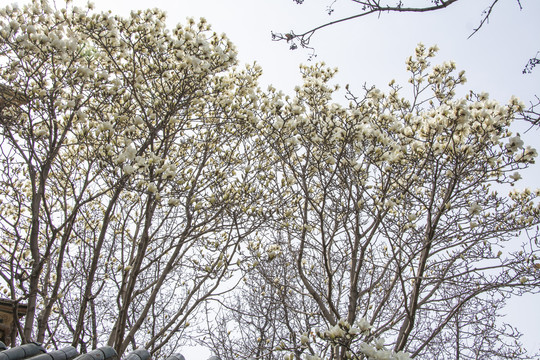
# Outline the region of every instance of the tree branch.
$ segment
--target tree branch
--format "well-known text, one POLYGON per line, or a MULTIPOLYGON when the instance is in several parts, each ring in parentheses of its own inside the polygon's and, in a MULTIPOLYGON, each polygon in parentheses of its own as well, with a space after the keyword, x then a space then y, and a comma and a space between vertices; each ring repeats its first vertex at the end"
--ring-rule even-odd
POLYGON ((272 32, 272 41, 280 41, 284 40, 291 43, 290 48, 293 50, 297 48, 299 43, 300 47, 312 49, 309 45, 310 40, 314 33, 324 28, 343 22, 366 16, 374 13, 391 12, 410 13, 427 12, 441 10, 458 1, 459 0, 449 0, 445 1, 441 1, 432 6, 422 7, 403 7, 400 1, 397 6, 380 5, 379 2, 367 1, 354 1, 363 6, 363 12, 326 23, 300 34, 295 34, 292 30, 288 33, 276 33, 272 32))

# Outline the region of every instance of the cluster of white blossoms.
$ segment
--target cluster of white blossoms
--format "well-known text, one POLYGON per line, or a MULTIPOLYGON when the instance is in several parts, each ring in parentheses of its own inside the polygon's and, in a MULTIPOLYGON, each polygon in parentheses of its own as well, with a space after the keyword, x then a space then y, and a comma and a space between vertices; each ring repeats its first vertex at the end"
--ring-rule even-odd
POLYGON ((373 346, 363 342, 360 346, 360 352, 364 354, 369 360, 409 360, 410 358, 408 354, 402 351, 396 353, 390 350, 385 349, 384 344, 383 346, 384 341, 383 339, 379 339, 375 341, 375 345, 373 346))
POLYGON ((523 141, 520 137, 519 134, 518 136, 512 137, 508 139, 508 143, 505 146, 507 150, 511 153, 514 153, 520 149, 523 149, 524 142, 523 141))
MULTIPOLYGON (((287 197, 280 209, 287 217, 282 224, 303 247, 291 245, 292 252, 299 248, 298 273, 304 277, 305 291, 329 308, 347 307, 348 284, 332 278, 333 274, 354 273, 344 263, 332 262, 333 252, 346 259, 356 250, 340 240, 354 232, 361 221, 369 225, 375 216, 389 234, 381 232, 380 236, 392 239, 392 233, 413 249, 418 236, 435 214, 439 214, 447 229, 435 235, 434 243, 445 241, 452 244, 467 236, 475 240, 476 233, 493 226, 497 232, 505 226, 500 221, 501 217, 514 226, 524 226, 538 222, 540 213, 536 194, 517 191, 511 197, 515 204, 490 192, 489 182, 513 183, 521 178, 519 171, 534 162, 537 152, 524 144, 522 138, 509 132, 509 126, 523 105, 514 97, 505 105, 493 100, 485 93, 478 94, 471 92, 463 98, 456 97, 455 87, 466 82, 465 74, 456 70, 456 63, 450 62, 430 67, 429 60, 437 51, 436 47, 427 49, 421 44, 408 62, 416 98, 410 101, 401 97, 398 84, 390 83, 391 91, 387 93, 375 88, 367 88, 364 96, 354 97, 350 91, 348 107, 331 102, 337 88, 329 83, 336 71, 321 64, 301 67, 304 85, 295 87, 295 96, 287 96, 272 88, 261 97, 263 119, 257 124, 264 138, 272 146, 278 163, 275 195, 300 194, 292 201, 287 197), (447 238, 445 232, 459 235, 447 238), (328 269, 315 265, 325 263, 328 269)), ((383 339, 361 344, 363 328, 341 322, 315 335, 303 333, 292 348, 300 349, 305 359, 322 359, 332 348, 351 349, 361 358, 378 359, 408 359, 408 355, 402 352, 395 353, 384 347, 383 339)), ((390 246, 394 256, 405 248, 390 246)), ((414 286, 420 281, 413 278, 406 281, 414 286)), ((297 354, 285 354, 285 359, 294 359, 297 354)), ((380 304, 389 313, 395 311, 380 304)), ((378 283, 375 291, 383 291, 378 283)))
MULTIPOLYGON (((340 319, 337 324, 324 331, 316 330, 315 334, 319 338, 330 343, 332 346, 341 345, 347 345, 350 349, 345 353, 346 359, 358 359, 366 357, 370 360, 409 360, 410 358, 408 354, 402 351, 396 353, 385 348, 385 339, 379 338, 373 340, 373 345, 363 341, 358 342, 358 337, 362 335, 369 336, 372 327, 366 319, 362 318, 356 324, 356 326, 351 326, 346 320, 340 319)), ((310 342, 309 335, 305 333, 300 336, 301 347, 307 348, 310 342)), ((305 360, 324 360, 324 357, 311 354, 303 354, 305 360)), ((284 355, 284 360, 294 360, 294 354, 290 353, 284 355)))
MULTIPOLYGON (((382 165, 405 164, 408 160, 406 154, 421 156, 426 154, 454 156, 471 156, 483 151, 486 147, 499 144, 499 140, 506 135, 500 130, 509 124, 516 109, 511 103, 508 107, 501 106, 484 95, 480 101, 454 100, 448 89, 466 81, 462 73, 451 84, 444 87, 446 94, 441 104, 413 114, 407 101, 400 99, 396 89, 387 95, 376 89, 369 89, 363 102, 346 109, 329 101, 336 88, 326 84, 336 71, 317 66, 302 68, 305 84, 296 89, 296 98, 290 99, 275 92, 272 99, 274 104, 278 104, 273 110, 278 116, 272 117, 271 124, 276 136, 284 140, 288 150, 302 157, 302 152, 298 150, 298 145, 316 144, 310 148, 312 160, 327 164, 330 171, 341 162, 345 147, 353 142, 358 158, 346 158, 352 164, 364 154, 382 165)), ((537 152, 529 148, 521 153, 515 151, 523 146, 513 137, 506 149, 521 162, 531 162, 537 152)), ((435 68, 430 76, 436 84, 443 73, 448 82, 456 65, 449 63, 435 68)), ((428 55, 436 51, 431 49, 421 58, 409 61, 426 65, 428 55)), ((425 69, 423 65, 415 65, 414 68, 425 69)), ((485 159, 491 163, 496 159, 485 159)))
MULTIPOLYGON (((524 107, 516 98, 503 106, 482 93, 457 99, 454 88, 467 80, 452 61, 432 67, 429 62, 438 48, 419 45, 415 56, 406 61, 415 98, 412 102, 400 96, 400 87, 392 81, 388 92, 366 87, 364 96, 356 97, 347 89, 350 103, 344 106, 331 100, 339 87, 330 83, 337 70, 321 64, 301 67, 303 82, 290 97, 272 87, 262 91, 256 82, 262 71, 256 64, 238 70, 234 45, 224 36, 212 32, 205 19, 189 21, 168 32, 162 10, 133 11, 127 18, 74 7, 53 10, 44 2, 37 0, 26 6, 0 9, 0 82, 25 93, 24 111, 2 108, 2 124, 7 140, 2 139, 2 161, 10 172, 2 178, 1 211, 9 221, 2 221, 2 242, 15 234, 29 234, 31 203, 44 203, 35 218, 43 222, 38 249, 51 249, 51 259, 60 255, 59 234, 51 235, 44 229, 79 229, 106 231, 110 249, 138 245, 141 223, 149 233, 147 253, 130 248, 112 256, 122 271, 105 276, 132 276, 132 284, 165 275, 159 261, 170 260, 178 274, 192 273, 194 281, 225 270, 232 261, 224 244, 239 249, 247 245, 251 269, 282 265, 298 267, 289 280, 273 275, 265 279, 282 290, 298 269, 304 277, 294 291, 302 296, 320 297, 314 306, 333 301, 328 307, 340 311, 362 302, 347 303, 347 259, 353 259, 359 247, 348 248, 351 237, 412 240, 402 251, 414 253, 415 236, 435 212, 448 228, 460 236, 462 219, 474 217, 469 229, 497 220, 492 230, 525 228, 539 222, 538 192, 516 191, 509 195, 513 206, 498 200, 490 202, 482 185, 495 181, 513 183, 521 178, 519 171, 534 162, 537 152, 508 130, 515 113, 524 107), (41 200, 25 176, 26 163, 49 166, 41 200), (288 242, 278 239, 240 243, 260 228, 264 239, 284 231, 288 242), (143 268, 121 262, 125 253, 143 254, 143 268), (179 247, 195 243, 189 265, 179 247), (15 170, 9 148, 25 161, 15 170), (371 235, 358 236, 374 218, 371 235), (72 226, 47 222, 56 219, 70 219, 72 226), (115 214, 103 221, 108 201, 115 214), (328 286, 328 297, 315 293, 328 286), (146 255, 156 255, 154 266, 146 255)), ((293 346, 307 359, 321 359, 316 352, 341 347, 349 358, 408 359, 408 354, 386 350, 384 339, 371 339, 375 332, 365 318, 352 325, 343 320, 323 331, 302 334, 293 346)), ((23 249, 20 255, 26 268, 32 267, 32 254, 23 249)), ((363 260, 376 266, 376 253, 366 252, 363 260)), ((398 245, 383 248, 396 258, 398 245)), ((374 294, 383 291, 380 280, 372 288, 374 294)), ((120 277, 106 286, 127 283, 120 277)), ((102 257, 90 246, 88 256, 102 257)), ((381 305, 381 312, 398 313, 381 305)), ((350 274, 374 275, 372 270, 350 274)), ((76 246, 87 246, 79 237, 76 246)), ((51 289, 42 273, 41 282, 51 289)), ((522 286, 532 283, 523 276, 522 286)))
MULTIPOLYGON (((304 85, 295 89, 297 96, 290 98, 272 88, 263 99, 263 106, 269 115, 266 126, 261 126, 264 133, 274 139, 287 165, 281 175, 283 179, 299 177, 297 168, 306 168, 308 174, 343 173, 350 170, 357 174, 356 182, 362 184, 371 177, 367 170, 375 167, 383 173, 396 172, 393 187, 406 185, 400 183, 404 177, 401 168, 415 169, 409 165, 437 157, 449 169, 457 162, 469 163, 471 170, 485 172, 482 176, 493 179, 517 181, 520 177, 518 170, 533 162, 538 152, 529 146, 525 147, 519 136, 512 136, 508 129, 516 111, 522 109, 523 105, 513 97, 506 107, 492 100, 485 92, 479 95, 472 93, 462 99, 455 99, 454 87, 467 81, 462 71, 454 75, 456 67, 452 61, 431 68, 431 73, 426 74, 430 64, 428 60, 437 52, 436 47, 426 49, 423 45, 419 45, 415 59, 409 58, 408 67, 414 73, 413 84, 421 93, 432 89, 439 104, 427 95, 428 100, 417 98, 416 103, 430 103, 428 107, 415 106, 398 95, 399 88, 391 82, 392 92, 386 94, 375 88, 368 89, 364 99, 352 102, 348 109, 331 102, 332 95, 338 87, 328 84, 336 70, 327 68, 322 64, 301 67, 304 85), (426 79, 431 86, 420 86, 426 79)), ((382 207, 391 209, 401 204, 397 201, 379 201, 382 207)), ((282 186, 294 192, 295 184, 282 181, 282 186)), ((324 188, 324 184, 314 181, 312 186, 324 188)), ((421 179, 411 173, 411 179, 416 182, 421 179)), ((471 172, 464 180, 474 179, 471 172)))
MULTIPOLYGON (((2 124, 2 149, 18 160, 28 154, 38 171, 45 162, 51 169, 44 179, 42 208, 35 214, 46 226, 57 226, 68 218, 85 234, 99 227, 104 235, 106 246, 87 248, 80 232, 73 236, 61 234, 77 245, 70 248, 89 250, 89 256, 101 260, 105 251, 135 278, 137 287, 156 275, 166 279, 157 300, 176 285, 168 286, 166 277, 179 272, 194 274, 193 281, 201 283, 212 277, 199 277, 198 271, 225 272, 229 259, 216 257, 210 265, 190 266, 185 255, 175 261, 174 256, 186 253, 172 250, 186 245, 189 241, 177 241, 185 236, 193 243, 205 232, 214 241, 217 230, 227 229, 233 215, 243 232, 246 217, 260 212, 264 205, 258 198, 261 192, 250 178, 261 169, 247 169, 242 176, 236 175, 244 167, 246 159, 253 158, 247 138, 257 109, 257 78, 262 71, 256 65, 240 70, 232 68, 237 63, 235 46, 224 35, 213 32, 205 20, 190 20, 171 31, 165 28, 165 13, 158 10, 136 11, 125 17, 59 4, 54 10, 45 2, 37 0, 20 7, 7 7, 0 10, 0 83, 24 95, 24 107, 2 108, 2 116, 13 120, 2 124), (124 265, 127 252, 144 254, 143 269, 124 265), (145 245, 134 251, 142 236, 135 225, 146 221, 152 228, 145 245), (109 222, 106 212, 107 202, 115 202, 115 212, 109 222), (152 203, 147 212, 139 211, 143 202, 152 203), (175 268, 163 271, 164 261, 169 261, 175 268), (53 213, 47 220, 41 210, 53 213), (153 255, 165 248, 164 254, 153 255), (192 228, 183 233, 181 227, 192 228), (122 246, 124 253, 115 252, 122 246)), ((61 256, 58 234, 43 231, 39 235, 39 251, 53 250, 39 259, 53 262, 61 256)), ((96 271, 104 274, 105 287, 113 291, 117 279, 128 274, 108 272, 111 266, 101 262, 96 271)), ((26 199, 19 195, 18 218, 36 194, 30 191, 26 199)), ((219 238, 220 251, 227 256, 227 247, 237 238, 219 238)), ((9 217, 16 207, 5 203, 2 188, 0 208, 9 217)), ((19 234, 29 234, 30 224, 18 223, 19 234)), ((12 257, 17 259, 19 250, 9 237, 7 248, 14 249, 12 257)), ((50 277, 42 274, 39 283, 51 289, 50 277)), ((18 262, 24 272, 32 267, 31 256, 28 263, 18 262)), ((92 280, 81 278, 76 280, 83 287, 92 280)), ((22 189, 11 185, 14 195, 22 189)), ((196 246, 205 246, 207 241, 202 239, 196 246)), ((9 224, 2 222, 2 235, 9 224)), ((280 250, 271 248, 270 256, 280 250)), ((15 169, 10 165, 11 177, 15 169)), ((53 296, 45 301, 56 301, 53 296)))
POLYGON ((271 261, 282 253, 282 249, 280 245, 278 244, 272 244, 267 248, 267 252, 268 260, 271 261))
POLYGON ((468 210, 470 216, 473 216, 479 214, 482 210, 482 206, 480 205, 476 202, 475 202, 471 204, 468 210))

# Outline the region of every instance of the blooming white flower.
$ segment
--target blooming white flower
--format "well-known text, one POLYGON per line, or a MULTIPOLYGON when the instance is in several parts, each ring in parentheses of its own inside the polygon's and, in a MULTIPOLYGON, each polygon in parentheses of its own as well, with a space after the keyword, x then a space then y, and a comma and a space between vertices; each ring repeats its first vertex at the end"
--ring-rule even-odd
POLYGON ((510 138, 508 143, 506 145, 507 150, 512 153, 513 153, 519 149, 522 149, 524 144, 523 140, 521 139, 519 135, 518 136, 512 137, 510 138))
POLYGON ((400 351, 394 355, 394 359, 397 360, 410 360, 409 354, 402 351, 400 351))
POLYGON ((135 172, 135 168, 132 165, 126 164, 122 168, 125 174, 130 175, 135 172))
POLYGON ((385 349, 384 348, 385 338, 379 338, 374 341, 374 343, 375 347, 379 350, 385 349))
POLYGON ((137 152, 133 145, 131 144, 129 145, 128 145, 124 151, 124 155, 126 159, 133 160, 135 159, 136 153, 137 152))
POLYGON ((537 157, 537 150, 529 146, 527 146, 527 147, 523 153, 524 154, 519 154, 516 158, 516 160, 521 162, 528 163, 534 163, 534 158, 537 157))
POLYGON ((517 181, 523 178, 522 177, 519 173, 520 172, 514 172, 510 177, 513 181, 517 181))
POLYGON ((302 110, 302 107, 298 106, 299 105, 294 105, 293 107, 292 105, 291 111, 294 115, 298 115, 301 114, 302 110))
POLYGON ((479 214, 482 209, 482 207, 476 202, 475 202, 471 204, 468 210, 469 214, 469 215, 473 216, 479 214))
POLYGON ((529 146, 527 146, 526 151, 527 155, 528 155, 532 158, 534 158, 538 156, 536 149, 533 148, 529 146))
POLYGON ((135 126, 136 125, 141 125, 145 122, 143 120, 140 116, 136 116, 134 119, 135 126))
POLYGON ((148 191, 151 193, 156 193, 158 189, 157 190, 157 186, 153 183, 150 183, 148 186, 148 191))
POLYGON ((354 337, 355 336, 359 334, 360 333, 360 329, 359 329, 355 327, 351 327, 348 332, 350 335, 354 337))
POLYGON ((125 160, 126 162, 126 157, 124 153, 123 153, 119 155, 114 159, 115 163, 120 164, 124 162, 125 160))
POLYGON ((43 128, 38 128, 38 129, 34 131, 34 135, 37 137, 41 137, 45 135, 48 132, 46 128, 42 127, 43 128))
POLYGON ((388 350, 378 350, 375 356, 375 359, 380 360, 389 360, 393 359, 393 355, 392 351, 388 350))
POLYGON ((281 129, 282 128, 284 123, 282 119, 278 117, 273 124, 273 127, 277 130, 281 129))
POLYGON ((101 124, 100 125, 101 130, 104 131, 111 131, 113 130, 113 126, 111 122, 106 121, 101 124))
POLYGON ((139 167, 144 167, 146 164, 146 160, 145 158, 141 156, 137 156, 135 159, 136 162, 139 167))
POLYGON ((340 338, 344 336, 345 336, 346 333, 345 332, 340 326, 336 325, 326 331, 325 335, 331 339, 340 338))
POLYGON ((173 164, 166 164, 160 169, 163 171, 162 174, 162 178, 165 179, 172 179, 176 175, 177 167, 173 164))
POLYGON ((370 358, 375 358, 377 353, 377 350, 372 346, 364 342, 360 344, 360 351, 365 355, 370 358))
POLYGON ((361 318, 358 322, 357 325, 359 329, 363 332, 369 331, 370 330, 372 326, 371 325, 365 318, 361 318))
POLYGON ((303 334, 302 334, 300 338, 301 344, 303 346, 307 346, 309 343, 309 338, 307 334, 305 333, 303 334))
POLYGON ((170 198, 168 202, 168 205, 172 207, 177 206, 180 204, 180 200, 176 198, 172 197, 174 198, 170 198))
POLYGON ((274 259, 276 257, 281 254, 281 246, 277 244, 272 244, 274 245, 270 245, 267 250, 268 256, 268 260, 270 261, 274 259))
POLYGON ((336 159, 332 156, 330 155, 326 158, 325 162, 330 165, 334 165, 336 163, 336 159))

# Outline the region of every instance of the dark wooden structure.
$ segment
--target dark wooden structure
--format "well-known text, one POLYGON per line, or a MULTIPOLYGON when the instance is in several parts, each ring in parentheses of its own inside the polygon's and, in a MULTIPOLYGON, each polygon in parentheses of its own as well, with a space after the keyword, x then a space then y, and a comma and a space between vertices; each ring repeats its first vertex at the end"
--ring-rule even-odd
POLYGON ((0 299, 0 340, 8 346, 12 345, 12 340, 17 334, 17 328, 15 318, 19 319, 25 315, 27 311, 27 306, 24 304, 16 303, 15 301, 6 299, 0 299))

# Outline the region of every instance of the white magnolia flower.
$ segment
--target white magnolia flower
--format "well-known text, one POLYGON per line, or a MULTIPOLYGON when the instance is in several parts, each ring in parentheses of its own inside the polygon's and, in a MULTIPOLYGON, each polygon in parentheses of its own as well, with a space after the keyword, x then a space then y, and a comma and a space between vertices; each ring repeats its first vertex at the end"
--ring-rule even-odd
POLYGON ((114 159, 115 163, 120 164, 124 162, 125 160, 126 162, 126 157, 124 153, 123 153, 119 155, 114 159))
POLYGON ((113 126, 112 123, 107 121, 108 122, 103 122, 100 126, 101 130, 104 131, 111 131, 113 130, 113 126))
POLYGON ((148 191, 151 193, 156 193, 158 189, 157 190, 157 186, 153 183, 150 183, 148 186, 148 191))
POLYGON ((165 164, 162 169, 163 170, 162 177, 164 179, 172 179, 176 175, 177 167, 173 164, 165 164))
POLYGON ((371 329, 371 325, 366 319, 362 318, 358 321, 357 325, 359 329, 363 332, 369 331, 371 329))
POLYGON ((270 261, 272 260, 281 254, 281 246, 277 244, 272 244, 274 245, 269 246, 267 251, 268 255, 268 260, 270 261))
POLYGON ((277 118, 273 124, 273 127, 277 130, 281 129, 282 128, 284 123, 282 119, 281 118, 277 118))
POLYGON ((395 359, 396 360, 410 360, 409 354, 402 351, 397 352, 394 357, 395 359))
POLYGON ((361 343, 360 346, 360 351, 364 354, 370 358, 375 358, 376 356, 377 350, 372 346, 366 343, 361 343))
POLYGON ((37 137, 41 137, 45 135, 48 132, 46 128, 38 128, 38 129, 34 131, 34 135, 37 137))
POLYGON ((524 144, 523 140, 521 139, 519 135, 509 139, 509 141, 506 145, 507 150, 511 152, 512 153, 518 150, 518 149, 522 149, 524 144))
POLYGON ((144 122, 142 118, 143 117, 137 116, 134 119, 135 126, 136 125, 142 125, 144 122))
POLYGON ((524 154, 519 154, 516 158, 516 160, 521 162, 528 163, 534 163, 534 158, 537 157, 537 151, 533 148, 529 146, 527 146, 527 147, 523 153, 524 154))
POLYGON ((388 350, 378 350, 375 356, 375 359, 380 360, 389 360, 393 359, 393 355, 392 351, 388 350))
POLYGON ((516 181, 522 179, 522 176, 518 173, 520 172, 515 172, 509 177, 514 181, 516 181))
POLYGON ((340 338, 346 335, 345 331, 339 326, 337 325, 333 326, 333 327, 326 331, 326 336, 327 336, 331 339, 340 338))
POLYGON ((472 215, 477 215, 482 209, 482 207, 476 202, 475 202, 471 204, 468 210, 469 214, 469 215, 474 216, 472 215))
POLYGON ((355 327, 351 327, 348 332, 349 332, 349 334, 353 336, 353 337, 359 334, 360 333, 360 329, 359 329, 355 327))
POLYGON ((302 347, 303 346, 307 346, 309 343, 309 338, 307 334, 305 333, 303 334, 302 334, 300 339, 302 347))
POLYGON ((383 338, 379 338, 374 341, 374 343, 375 347, 379 350, 383 350, 384 348, 385 339, 383 338))
POLYGON ((136 155, 136 150, 132 144, 128 145, 124 151, 125 158, 130 160, 134 160, 136 155))
POLYGON ((170 198, 168 202, 168 205, 172 207, 177 206, 180 204, 180 200, 176 198, 170 198))
POLYGON ((123 166, 123 170, 125 174, 130 175, 135 172, 135 168, 131 165, 127 164, 123 166))
POLYGON ((330 165, 334 165, 336 163, 336 159, 332 156, 331 155, 327 157, 325 161, 326 161, 326 163, 330 165))

